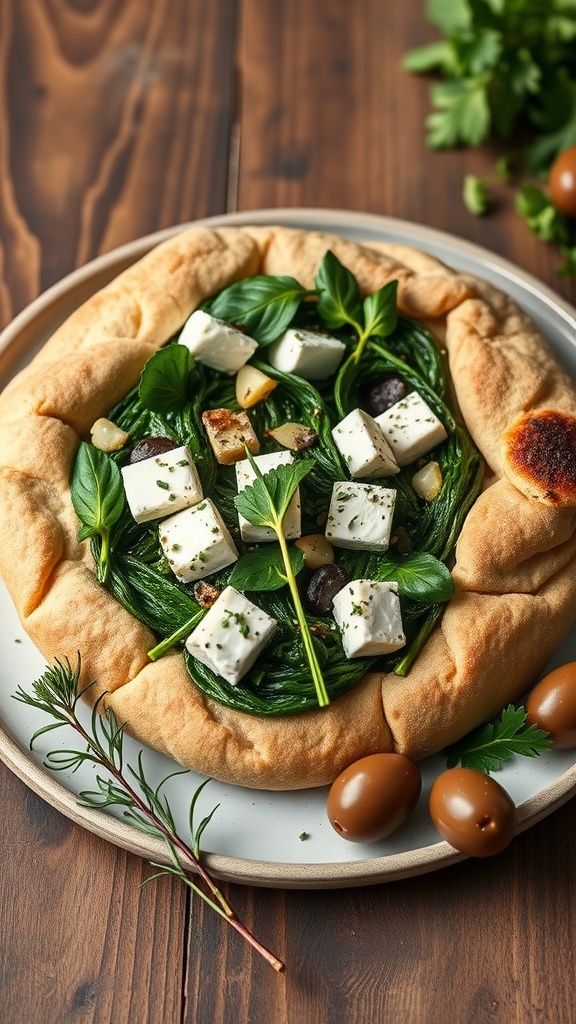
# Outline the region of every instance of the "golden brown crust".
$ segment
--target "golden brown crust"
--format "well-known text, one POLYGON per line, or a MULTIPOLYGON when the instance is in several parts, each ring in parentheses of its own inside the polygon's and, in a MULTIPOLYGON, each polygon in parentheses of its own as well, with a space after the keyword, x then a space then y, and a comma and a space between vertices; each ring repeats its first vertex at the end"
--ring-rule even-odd
POLYGON ((57 331, 29 367, 0 396, 0 567, 28 633, 47 658, 74 658, 81 649, 84 681, 98 680, 91 696, 108 691, 107 701, 135 736, 197 770, 235 783, 262 788, 285 789, 324 784, 359 755, 395 748, 418 758, 449 743, 520 694, 544 665, 574 620, 576 583, 575 389, 530 321, 507 297, 486 283, 449 270, 433 258, 404 246, 380 245, 372 249, 319 233, 257 227, 214 231, 202 227, 173 236, 87 302, 57 331), (458 592, 407 679, 373 674, 325 710, 271 719, 237 713, 205 698, 190 681, 180 656, 174 653, 153 664, 146 657, 154 637, 96 583, 87 544, 76 541, 77 522, 70 502, 69 479, 78 440, 135 382, 148 356, 168 339, 202 300, 232 281, 256 273, 290 273, 309 287, 328 247, 354 272, 366 293, 396 278, 401 311, 433 324, 447 346, 455 392, 466 423, 489 466, 488 483, 469 514, 459 539, 454 576, 458 592))

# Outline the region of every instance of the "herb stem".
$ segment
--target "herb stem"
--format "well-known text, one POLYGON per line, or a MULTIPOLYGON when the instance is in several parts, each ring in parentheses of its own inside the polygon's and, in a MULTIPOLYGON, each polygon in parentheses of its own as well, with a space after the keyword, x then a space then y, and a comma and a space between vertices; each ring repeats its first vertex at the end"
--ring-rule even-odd
POLYGON ((186 637, 195 627, 203 616, 203 612, 199 611, 168 637, 163 640, 153 648, 147 652, 149 659, 153 661, 157 660, 161 657, 170 649, 186 637))
POLYGON ((427 616, 403 658, 398 662, 393 671, 398 676, 405 677, 434 627, 443 614, 444 608, 442 604, 432 606, 427 616))
POLYGON ((302 604, 295 576, 291 565, 285 536, 282 527, 281 520, 277 534, 280 548, 284 562, 287 582, 291 595, 302 638, 316 692, 319 707, 326 707, 331 703, 328 695, 321 670, 314 647, 313 640, 302 604))

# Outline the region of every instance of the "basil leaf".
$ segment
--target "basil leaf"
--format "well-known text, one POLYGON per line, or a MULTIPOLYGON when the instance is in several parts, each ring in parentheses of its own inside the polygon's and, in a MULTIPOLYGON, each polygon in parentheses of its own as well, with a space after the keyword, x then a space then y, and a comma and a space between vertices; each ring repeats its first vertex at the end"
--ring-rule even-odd
POLYGON ((240 325, 262 346, 266 346, 276 339, 287 329, 297 312, 302 298, 308 294, 295 278, 288 276, 269 276, 262 275, 234 283, 222 291, 213 301, 210 306, 211 315, 231 323, 240 325))
POLYGON ((365 323, 365 333, 370 336, 387 337, 396 329, 398 318, 396 301, 398 282, 394 280, 389 282, 375 293, 366 297, 363 304, 365 323))
MULTIPOLYGON (((287 581, 282 553, 278 545, 270 544, 257 550, 251 551, 244 555, 236 562, 229 581, 230 585, 241 591, 271 591, 279 589, 285 585, 287 581)), ((294 575, 298 575, 304 564, 304 553, 294 546, 290 546, 288 552, 294 575)))
POLYGON ((318 294, 317 311, 329 329, 335 329, 347 323, 352 324, 358 329, 362 321, 362 304, 358 285, 355 277, 348 269, 343 266, 331 250, 327 250, 316 276, 315 283, 318 294))
POLYGON ((141 375, 138 391, 141 404, 149 411, 163 413, 182 410, 188 399, 188 380, 190 360, 190 354, 186 346, 175 343, 154 353, 145 365, 141 375))
POLYGON ((117 522, 124 508, 125 496, 121 474, 117 465, 104 452, 85 442, 81 442, 77 454, 71 484, 71 498, 73 506, 83 526, 79 531, 81 540, 110 529, 117 522))
POLYGON ((451 598, 454 592, 454 584, 448 568, 430 553, 420 552, 412 555, 400 562, 388 562, 381 565, 378 572, 379 580, 388 580, 397 582, 400 595, 428 604, 447 601, 451 598))
POLYGON ((314 467, 312 459, 287 465, 280 465, 263 475, 257 469, 257 476, 253 483, 247 486, 234 497, 234 504, 242 516, 255 526, 265 526, 274 529, 281 521, 300 482, 314 467))

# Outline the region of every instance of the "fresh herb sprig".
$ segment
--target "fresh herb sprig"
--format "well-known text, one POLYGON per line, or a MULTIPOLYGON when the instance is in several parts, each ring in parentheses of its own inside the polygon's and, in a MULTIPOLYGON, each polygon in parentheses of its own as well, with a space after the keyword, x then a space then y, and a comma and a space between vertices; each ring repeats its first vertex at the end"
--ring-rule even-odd
POLYGON ((351 359, 358 364, 370 337, 385 338, 395 330, 397 323, 397 310, 396 299, 398 282, 394 280, 389 282, 376 292, 362 299, 356 278, 338 259, 332 251, 328 250, 323 259, 316 276, 315 281, 317 292, 317 309, 320 316, 329 329, 334 330, 347 325, 353 328, 357 338, 351 359))
MULTIPOLYGON (((524 148, 511 155, 518 173, 545 177, 559 154, 576 143, 576 7, 561 0, 459 0, 427 0, 426 9, 428 20, 438 28, 442 39, 407 53, 402 64, 407 71, 420 74, 437 73, 441 79, 430 86, 432 112, 427 119, 427 145, 434 150, 462 146, 476 148, 490 140, 502 145, 519 134, 528 141, 524 148)), ((566 225, 567 218, 557 217, 548 197, 537 201, 534 192, 524 195, 524 184, 517 195, 517 209, 538 238, 557 245, 565 259, 557 272, 566 275, 576 273, 576 235, 566 225)), ((485 179, 469 174, 464 181, 463 198, 468 211, 482 216, 493 203, 485 179)), ((497 165, 501 166, 510 154, 503 154, 497 165)))
POLYGON ((447 767, 452 768, 459 764, 487 774, 497 770, 515 754, 531 757, 539 756, 543 751, 551 748, 552 741, 548 733, 534 725, 527 725, 527 714, 525 708, 508 705, 496 720, 481 726, 447 749, 447 767))
POLYGON ((125 503, 125 495, 120 472, 117 466, 104 452, 85 442, 81 442, 76 457, 71 484, 71 498, 73 506, 82 525, 77 535, 80 541, 99 536, 101 544, 96 566, 98 580, 103 583, 107 580, 110 568, 109 551, 110 530, 116 524, 123 512, 125 503))
POLYGON ((210 780, 204 782, 194 791, 189 810, 190 846, 177 835, 173 814, 163 789, 167 781, 182 772, 172 773, 155 788, 147 782, 140 751, 136 770, 124 762, 123 740, 124 730, 109 707, 100 715, 103 696, 96 701, 92 711, 90 732, 79 721, 76 708, 82 695, 92 684, 82 690, 78 689, 81 664, 79 655, 76 668, 72 668, 68 659, 57 661, 32 684, 32 694, 20 686, 14 695, 16 699, 49 715, 54 721, 36 730, 30 742, 31 750, 38 737, 68 725, 86 744, 86 750, 60 749, 47 753, 45 765, 55 771, 75 771, 86 763, 107 771, 107 777, 96 775, 97 791, 87 791, 79 793, 81 805, 102 810, 115 806, 124 807, 123 816, 139 830, 164 842, 168 857, 168 864, 151 861, 151 865, 160 870, 146 881, 165 875, 172 875, 184 883, 239 933, 278 972, 284 971, 284 964, 259 942, 242 923, 202 863, 200 845, 201 838, 217 807, 196 825, 195 812, 199 795, 210 780), (199 877, 197 881, 187 873, 191 870, 199 877), (133 777, 138 789, 129 780, 129 775, 133 777))
POLYGON ((278 466, 263 475, 246 446, 246 453, 255 475, 255 480, 234 497, 234 503, 239 513, 254 526, 269 528, 276 534, 284 566, 284 579, 288 586, 292 600, 319 706, 326 707, 330 702, 307 619, 302 605, 295 574, 284 532, 284 519, 290 503, 300 483, 313 468, 313 462, 309 460, 278 466))

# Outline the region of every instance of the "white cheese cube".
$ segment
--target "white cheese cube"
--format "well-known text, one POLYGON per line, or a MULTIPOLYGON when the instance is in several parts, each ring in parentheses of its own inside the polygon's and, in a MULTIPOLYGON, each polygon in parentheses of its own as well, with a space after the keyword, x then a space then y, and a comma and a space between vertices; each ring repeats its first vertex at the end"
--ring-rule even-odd
POLYGON ((369 477, 379 478, 396 474, 400 471, 387 441, 375 420, 366 412, 358 408, 350 413, 333 428, 332 435, 352 477, 358 478, 369 477))
POLYGON ((443 425, 418 392, 413 391, 375 418, 390 446, 398 466, 405 466, 415 461, 447 438, 447 433, 443 425))
POLYGON ((334 484, 325 531, 326 538, 335 546, 349 549, 375 551, 383 551, 388 549, 396 497, 396 490, 374 484, 365 484, 349 481, 341 481, 334 484))
POLYGON ((196 310, 185 323, 178 340, 180 344, 185 345, 197 360, 214 369, 230 374, 237 372, 251 357, 259 346, 257 342, 232 326, 202 310, 196 310))
POLYGON ((405 645, 406 639, 404 634, 397 588, 397 584, 393 582, 379 582, 362 579, 357 579, 348 584, 337 593, 333 602, 334 618, 340 629, 344 652, 348 658, 363 656, 376 656, 396 651, 405 645))
POLYGON ((210 499, 205 499, 198 504, 164 520, 159 529, 160 544, 176 578, 185 583, 203 578, 232 563, 238 558, 238 551, 216 507, 210 499))
POLYGON ((267 357, 270 364, 280 371, 296 374, 308 380, 323 380, 335 373, 343 357, 346 347, 340 340, 311 331, 295 328, 290 328, 267 348, 267 357))
POLYGON ((189 653, 231 684, 236 685, 252 666, 260 653, 272 636, 276 628, 276 620, 232 587, 226 587, 201 622, 187 639, 186 646, 189 653))
POLYGON ((186 446, 182 446, 170 450, 157 456, 153 456, 125 466, 121 470, 127 501, 133 517, 138 524, 164 517, 200 502, 203 496, 201 485, 195 465, 186 446))
MULTIPOLYGON (((301 507, 299 489, 297 489, 290 502, 284 518, 284 534, 287 539, 299 538, 301 534, 301 507)), ((276 540, 276 534, 271 528, 254 526, 239 513, 238 516, 241 536, 244 541, 251 543, 263 542, 276 540)), ((260 471, 264 475, 272 469, 284 464, 291 464, 294 460, 293 456, 288 450, 279 452, 256 456, 254 460, 260 471)), ((236 474, 238 491, 241 492, 247 485, 252 484, 255 478, 255 474, 249 460, 245 459, 236 463, 236 474)))

